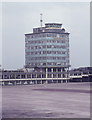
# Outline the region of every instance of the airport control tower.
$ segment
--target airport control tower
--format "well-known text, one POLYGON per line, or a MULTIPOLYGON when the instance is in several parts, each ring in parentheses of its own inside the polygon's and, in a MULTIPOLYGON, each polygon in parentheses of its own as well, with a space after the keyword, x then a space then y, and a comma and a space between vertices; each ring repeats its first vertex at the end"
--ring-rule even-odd
POLYGON ((46 23, 44 27, 42 25, 42 20, 41 22, 41 26, 36 28, 33 28, 33 33, 26 33, 25 36, 25 67, 28 68, 32 69, 32 67, 35 71, 39 71, 38 72, 36 76, 38 76, 37 75, 42 78, 66 78, 67 76, 67 72, 66 72, 69 68, 70 65, 69 60, 69 33, 64 30, 66 29, 62 28, 62 24, 58 23, 46 23), (45 74, 40 74, 39 72, 41 72, 45 74), (39 76, 38 74, 39 73, 39 76))

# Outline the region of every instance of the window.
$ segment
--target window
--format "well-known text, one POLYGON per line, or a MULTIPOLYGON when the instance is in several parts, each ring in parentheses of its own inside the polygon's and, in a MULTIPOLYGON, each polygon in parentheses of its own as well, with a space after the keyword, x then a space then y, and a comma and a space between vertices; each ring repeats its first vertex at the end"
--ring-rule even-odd
POLYGON ((32 78, 36 78, 36 74, 32 74, 32 78))
POLYGON ((51 72, 51 68, 48 68, 48 72, 51 72))
POLYGON ((42 78, 46 78, 46 74, 42 74, 42 78))
POLYGON ((62 39, 62 43, 65 43, 67 41, 63 40, 62 39))
POLYGON ((61 74, 58 74, 58 78, 61 78, 61 74))
POLYGON ((62 60, 65 60, 67 58, 63 57, 62 56, 62 60))
POLYGON ((53 68, 53 72, 56 72, 56 68, 53 68))
POLYGON ((47 51, 43 51, 43 54, 47 54, 47 51))
POLYGON ((52 77, 51 74, 48 74, 48 78, 51 78, 52 77))
POLYGON ((51 45, 47 45, 47 48, 51 48, 51 45))
POLYGON ((51 65, 51 63, 47 63, 47 65, 51 65))
POLYGON ((62 50, 62 54, 65 54, 67 52, 63 52, 62 50))
POLYGON ((58 72, 61 72, 61 68, 58 68, 58 72))
POLYGON ((28 73, 27 78, 31 78, 31 75, 29 74, 28 73))
POLYGON ((51 41, 54 43, 56 43, 56 40, 51 41))
POLYGON ((53 74, 53 78, 56 78, 58 76, 55 74, 53 74))
POLYGON ((37 74, 37 78, 41 78, 41 74, 37 74))
POLYGON ((51 54, 51 51, 47 51, 47 54, 51 54))
POLYGON ((46 48, 46 45, 41 46, 44 48, 46 48))
POLYGON ((25 75, 21 75, 21 78, 25 78, 25 75))
POLYGON ((62 49, 65 49, 66 47, 67 46, 62 46, 62 49))

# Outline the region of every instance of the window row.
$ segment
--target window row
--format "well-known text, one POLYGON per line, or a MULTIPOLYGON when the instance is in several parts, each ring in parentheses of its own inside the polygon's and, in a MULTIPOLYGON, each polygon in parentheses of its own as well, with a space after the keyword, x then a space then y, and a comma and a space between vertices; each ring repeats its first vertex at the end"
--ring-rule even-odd
POLYGON ((49 57, 45 56, 47 57, 26 57, 27 60, 66 60, 66 57, 51 57, 53 56, 49 57))
POLYGON ((35 55, 40 54, 38 55, 43 54, 68 54, 68 52, 58 51, 38 51, 34 52, 26 52, 26 55, 35 55))
POLYGON ((50 40, 51 39, 45 40, 46 39, 42 40, 36 40, 30 41, 26 41, 26 44, 30 44, 41 43, 68 43, 70 41, 66 40, 62 40, 60 39, 56 40, 58 39, 52 40, 54 39, 50 40))
POLYGON ((26 46, 26 49, 36 49, 49 48, 59 48, 66 49, 67 47, 68 46, 60 45, 44 45, 40 46, 26 46))
POLYGON ((48 37, 68 37, 68 34, 63 34, 51 33, 42 33, 40 34, 35 34, 25 35, 25 38, 28 39, 35 38, 48 37))
MULTIPOLYGON (((46 78, 46 75, 46 74, 39 74, 33 73, 35 74, 30 73, 32 74, 23 74, 25 75, 21 74, 15 75, 17 74, 9 75, 3 75, 1 76, 3 80, 4 79, 15 79, 28 78, 46 78)), ((50 73, 48 74, 47 75, 47 77, 50 78, 62 78, 63 76, 63 78, 67 76, 67 74, 56 73, 58 74, 52 73, 53 74, 50 73)), ((18 81, 17 80, 17 82, 18 82, 18 81)))
POLYGON ((69 65, 68 61, 67 63, 65 62, 61 63, 53 62, 41 63, 34 63, 26 62, 26 65, 30 66, 34 66, 47 65, 57 65, 55 66, 60 65, 69 65))

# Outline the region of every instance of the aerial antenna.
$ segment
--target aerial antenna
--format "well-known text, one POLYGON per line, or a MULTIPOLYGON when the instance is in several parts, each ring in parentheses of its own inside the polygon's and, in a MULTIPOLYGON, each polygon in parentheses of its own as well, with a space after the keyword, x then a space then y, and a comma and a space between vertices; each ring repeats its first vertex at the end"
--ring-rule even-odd
POLYGON ((40 20, 41 26, 42 28, 42 21, 43 23, 42 16, 43 14, 41 12, 40 16, 40 20))

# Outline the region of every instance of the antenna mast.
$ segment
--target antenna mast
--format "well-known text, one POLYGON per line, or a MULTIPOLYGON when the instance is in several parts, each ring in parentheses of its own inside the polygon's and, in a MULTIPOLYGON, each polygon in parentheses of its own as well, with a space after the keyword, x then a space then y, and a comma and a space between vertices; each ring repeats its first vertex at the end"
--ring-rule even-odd
POLYGON ((43 23, 42 16, 43 14, 41 12, 40 16, 40 20, 41 26, 42 28, 42 21, 43 23))

